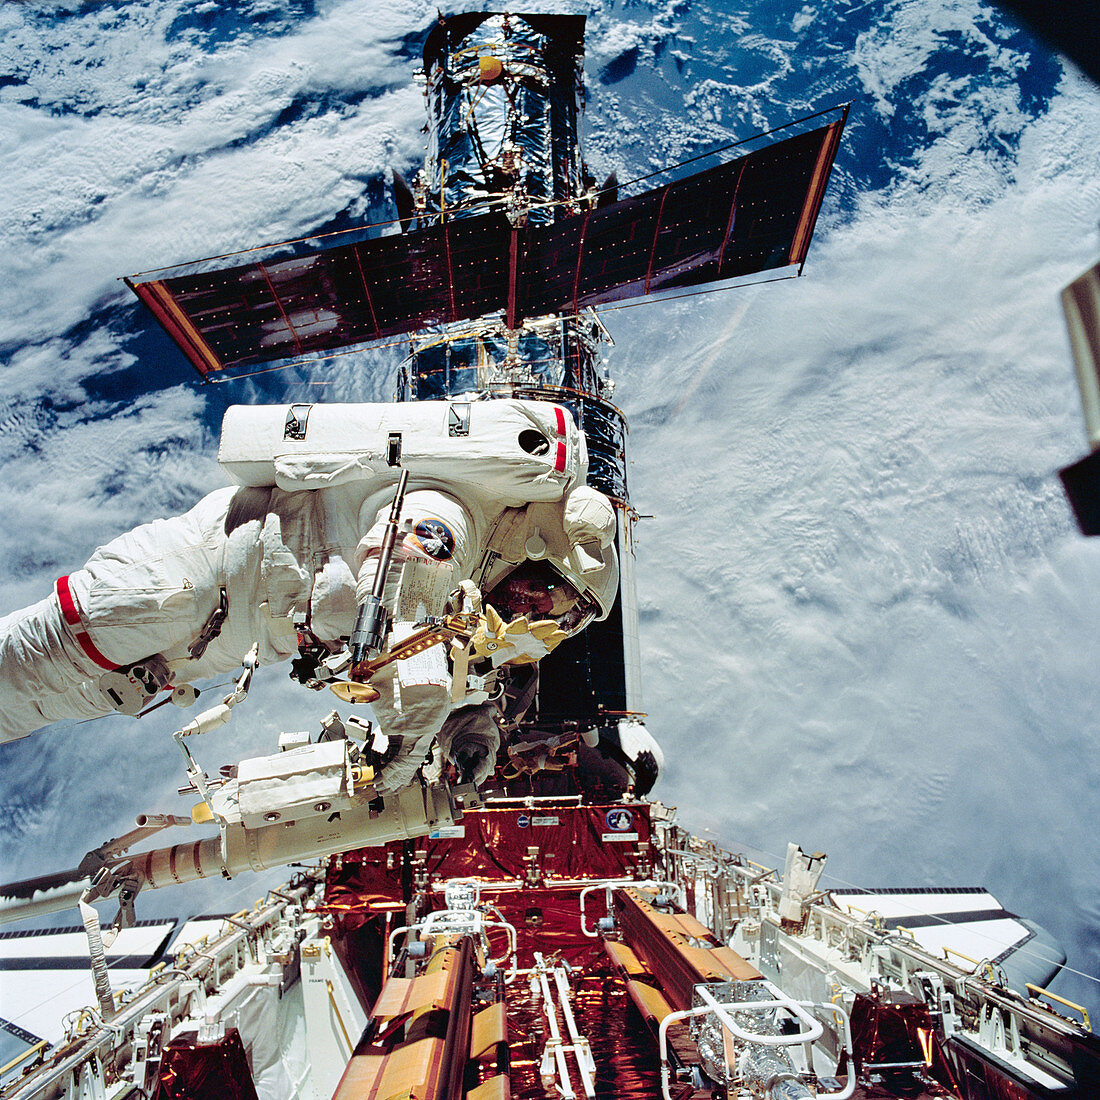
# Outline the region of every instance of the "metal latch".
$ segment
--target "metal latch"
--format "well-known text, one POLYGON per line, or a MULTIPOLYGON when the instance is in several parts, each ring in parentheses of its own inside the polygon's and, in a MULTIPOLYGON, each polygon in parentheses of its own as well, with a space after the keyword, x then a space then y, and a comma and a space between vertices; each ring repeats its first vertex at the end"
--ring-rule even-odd
POLYGON ((199 660, 205 652, 208 646, 220 633, 228 614, 228 603, 227 590, 224 586, 219 588, 220 596, 219 606, 210 615, 198 637, 189 647, 189 655, 192 660, 199 660))
POLYGON ((308 415, 312 406, 311 404, 294 404, 288 408, 284 431, 284 440, 299 441, 304 441, 306 437, 308 415))
POLYGON ((449 437, 469 436, 471 408, 471 402, 454 403, 449 406, 448 417, 448 433, 449 437))

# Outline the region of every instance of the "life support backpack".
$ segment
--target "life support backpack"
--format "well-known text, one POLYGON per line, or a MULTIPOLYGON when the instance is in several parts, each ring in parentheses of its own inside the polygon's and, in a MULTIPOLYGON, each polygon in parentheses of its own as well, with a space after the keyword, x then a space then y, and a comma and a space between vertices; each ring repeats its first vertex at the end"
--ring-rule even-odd
POLYGON ((223 420, 219 462, 232 479, 245 486, 279 488, 285 491, 330 488, 368 479, 380 488, 397 481, 399 466, 409 470, 411 484, 448 490, 461 499, 508 507, 560 500, 567 489, 586 480, 588 461, 586 443, 570 412, 557 403, 501 399, 482 401, 438 401, 392 404, 370 403, 228 407, 223 420))

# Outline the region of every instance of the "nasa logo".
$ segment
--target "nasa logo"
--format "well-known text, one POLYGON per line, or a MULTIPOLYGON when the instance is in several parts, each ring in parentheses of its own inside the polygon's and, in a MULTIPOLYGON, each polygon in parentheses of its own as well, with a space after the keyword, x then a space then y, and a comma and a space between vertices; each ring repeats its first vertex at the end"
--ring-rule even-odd
POLYGON ((525 828, 529 827, 530 821, 529 816, 525 814, 521 814, 517 819, 517 824, 519 828, 525 828))
POLYGON ((414 529, 415 538, 423 550, 431 557, 439 561, 447 561, 452 558, 455 544, 454 534, 448 526, 440 520, 432 518, 425 518, 418 522, 414 529))
POLYGON ((608 811, 605 816, 606 825, 609 830, 616 832, 625 832, 630 830, 633 823, 633 816, 631 811, 627 809, 614 809, 608 811))

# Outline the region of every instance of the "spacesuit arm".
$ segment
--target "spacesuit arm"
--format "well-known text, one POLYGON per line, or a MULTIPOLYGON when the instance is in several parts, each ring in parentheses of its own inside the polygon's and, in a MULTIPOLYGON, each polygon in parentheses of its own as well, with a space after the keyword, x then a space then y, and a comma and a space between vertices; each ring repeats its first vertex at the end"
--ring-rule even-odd
POLYGON ((480 785, 492 774, 501 741, 500 731, 495 717, 498 712, 494 705, 486 703, 480 705, 463 707, 451 713, 443 724, 438 736, 440 752, 458 768, 460 781, 480 785))
MULTIPOLYGON (((0 741, 18 738, 55 721, 108 715, 115 708, 98 685, 105 672, 158 654, 181 650, 201 632, 212 608, 217 606, 226 512, 235 489, 222 489, 206 496, 185 514, 141 525, 97 549, 81 569, 58 581, 56 594, 0 620, 0 741)), ((236 654, 228 667, 235 667, 240 657, 236 654)))

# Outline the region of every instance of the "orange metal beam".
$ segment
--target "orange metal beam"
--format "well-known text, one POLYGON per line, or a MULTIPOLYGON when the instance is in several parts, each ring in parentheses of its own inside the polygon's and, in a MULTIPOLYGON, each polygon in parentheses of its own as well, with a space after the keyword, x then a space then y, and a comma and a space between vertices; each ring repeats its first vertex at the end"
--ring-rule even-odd
POLYGON ((126 279, 126 283, 150 310, 191 362, 204 378, 209 373, 224 370, 224 365, 179 306, 164 282, 158 280, 139 284, 126 279))
POLYGON ((472 939, 464 937, 455 944, 441 947, 432 955, 422 976, 410 980, 392 977, 384 986, 366 1029, 333 1096, 333 1100, 384 1100, 395 1095, 407 1095, 420 1100, 462 1100, 464 1075, 470 1052, 474 958, 472 939), (399 983, 391 993, 386 992, 391 982, 399 983))
POLYGON ((816 221, 822 202, 848 112, 846 107, 843 117, 828 127, 816 161, 806 199, 792 242, 788 263, 802 265, 805 260, 816 221))
POLYGON ((720 943, 710 931, 690 914, 654 907, 654 893, 631 887, 614 890, 613 898, 616 920, 629 950, 656 982, 665 1000, 677 1010, 691 1008, 693 986, 704 983, 762 979, 760 972, 738 954, 720 943))

